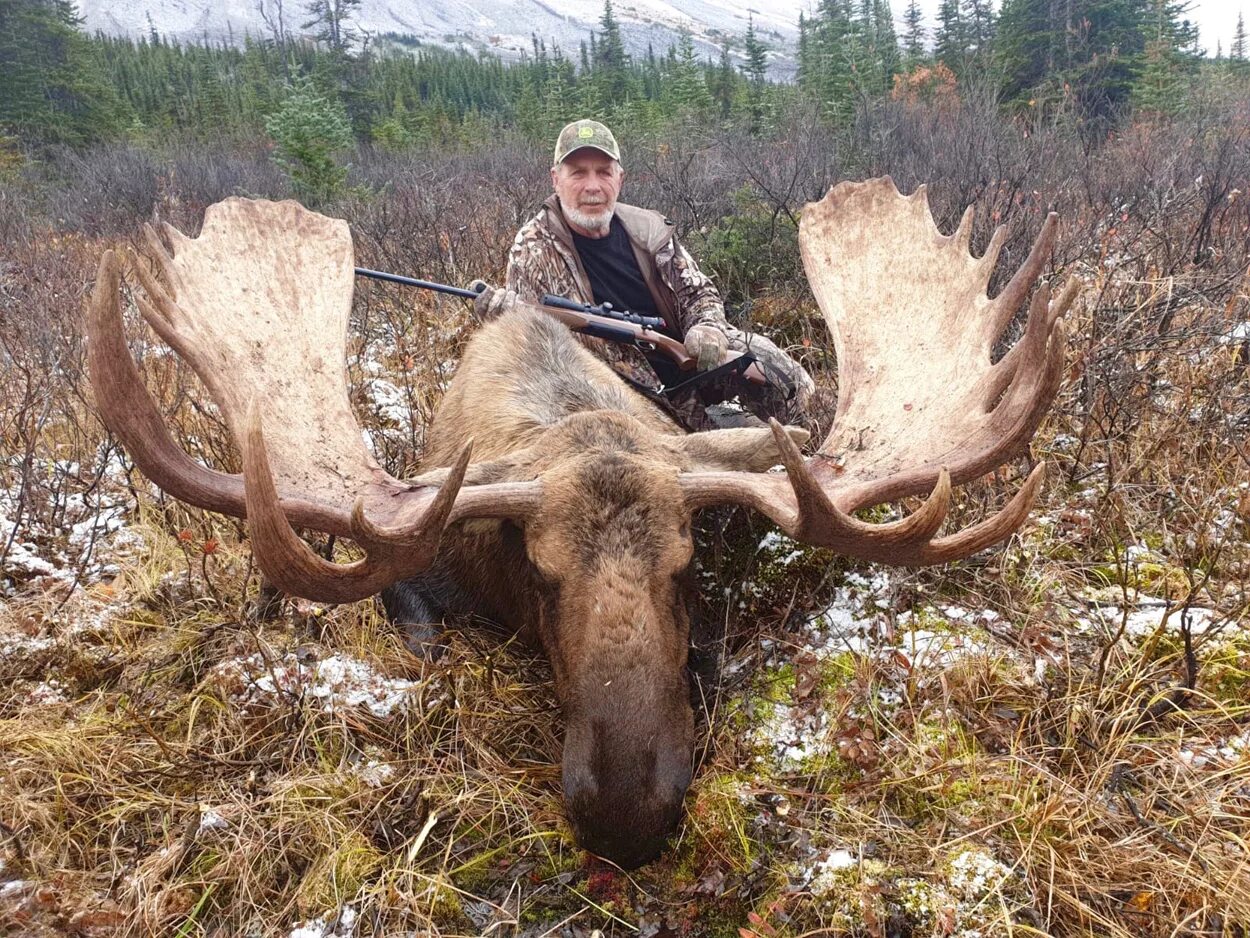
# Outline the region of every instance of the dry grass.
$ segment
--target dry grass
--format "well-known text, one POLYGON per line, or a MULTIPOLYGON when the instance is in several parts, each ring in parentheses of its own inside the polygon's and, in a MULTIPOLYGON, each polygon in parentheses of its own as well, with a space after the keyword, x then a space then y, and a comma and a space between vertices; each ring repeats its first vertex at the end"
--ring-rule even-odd
MULTIPOLYGON (((477 623, 459 621, 444 660, 415 659, 371 602, 328 609, 291 601, 273 622, 254 619, 257 583, 241 525, 163 500, 108 447, 85 394, 74 315, 103 241, 6 236, 5 296, 30 316, 5 323, 3 488, 23 503, 22 536, 72 578, 7 565, 13 588, 0 614, 0 931, 22 935, 292 935, 488 935, 877 936, 1245 936, 1250 928, 1250 538, 1247 348, 1232 330, 1250 318, 1242 208, 1217 220, 1212 239, 1221 252, 1197 267, 1181 257, 1205 204, 1179 198, 1139 230, 1091 210, 1070 220, 1061 270, 1086 283, 1072 322, 1071 380, 1033 449, 1055 464, 1035 519, 1006 548, 939 571, 856 570, 818 550, 799 552, 738 512, 703 519, 704 644, 725 654, 718 692, 707 683, 706 748, 677 838, 661 860, 629 876, 589 859, 574 846, 559 800, 559 718, 542 656, 477 623), (116 502, 124 507, 124 528, 72 529, 116 502)), ((408 469, 466 330, 463 308, 373 287, 356 308, 360 339, 349 364, 358 411, 389 469, 408 469)), ((194 382, 136 329, 150 385, 203 460, 230 469, 234 456, 194 382)), ((755 311, 796 337, 814 334, 811 301, 780 290, 755 311)), ((959 517, 978 518, 1027 467, 1010 466, 990 485, 966 488, 959 517)), ((500 213, 459 232, 484 257, 506 239, 512 221, 500 213)))

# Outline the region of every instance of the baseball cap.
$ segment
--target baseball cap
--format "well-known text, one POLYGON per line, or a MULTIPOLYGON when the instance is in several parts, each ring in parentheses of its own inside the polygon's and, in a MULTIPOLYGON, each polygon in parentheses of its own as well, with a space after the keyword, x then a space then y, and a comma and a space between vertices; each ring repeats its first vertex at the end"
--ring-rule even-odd
POLYGON ((618 145, 611 131, 603 124, 593 120, 584 119, 569 123, 561 131, 557 140, 554 153, 554 164, 558 165, 574 151, 584 147, 590 147, 599 150, 615 160, 620 161, 620 153, 618 145))

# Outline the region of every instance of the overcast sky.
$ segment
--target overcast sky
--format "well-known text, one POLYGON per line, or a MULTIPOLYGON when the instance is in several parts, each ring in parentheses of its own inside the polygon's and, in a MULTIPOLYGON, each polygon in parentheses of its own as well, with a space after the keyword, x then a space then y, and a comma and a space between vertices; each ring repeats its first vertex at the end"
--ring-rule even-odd
MULTIPOLYGON (((1214 56, 1218 38, 1226 55, 1234 32, 1239 11, 1250 19, 1250 0, 1195 0, 1190 4, 1189 15, 1199 26, 1201 43, 1209 55, 1214 56)), ((918 0, 918 4, 924 13, 924 24, 931 42, 933 28, 936 22, 936 11, 940 5, 940 0, 918 0)), ((896 20, 901 22, 903 12, 907 7, 910 0, 892 0, 891 7, 896 20)), ((995 8, 1001 8, 1001 0, 995 0, 995 8)))

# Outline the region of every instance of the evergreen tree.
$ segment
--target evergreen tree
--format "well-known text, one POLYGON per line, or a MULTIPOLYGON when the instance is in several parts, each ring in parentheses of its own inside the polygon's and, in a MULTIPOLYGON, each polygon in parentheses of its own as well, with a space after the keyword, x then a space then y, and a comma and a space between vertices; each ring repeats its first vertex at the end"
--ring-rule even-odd
POLYGON ((903 36, 903 54, 908 67, 913 67, 926 57, 924 42, 926 31, 923 25, 923 15, 916 0, 910 0, 908 7, 904 15, 905 30, 903 36))
POLYGON ((592 34, 593 63, 596 85, 599 95, 599 101, 602 107, 610 107, 624 102, 629 97, 630 85, 629 63, 618 24, 614 15, 611 0, 605 0, 603 13, 600 21, 602 30, 596 43, 592 34))
POLYGON ((856 71, 861 57, 861 36, 852 18, 849 0, 822 0, 811 23, 806 52, 806 65, 801 61, 804 90, 809 92, 816 98, 825 117, 835 122, 845 121, 852 114, 859 89, 856 71))
POLYGON ((937 13, 938 24, 935 34, 935 44, 934 55, 935 59, 942 62, 956 74, 962 74, 963 67, 969 51, 969 39, 967 29, 961 12, 959 0, 942 0, 937 13))
POLYGON ((995 48, 1003 79, 1003 96, 1010 100, 1034 102, 1047 107, 1064 103, 1071 106, 1078 121, 1095 121, 1095 130, 1127 103, 1144 49, 1145 0, 1085 0, 1078 8, 1051 0, 1005 0, 997 25, 995 48))
POLYGON ((728 119, 731 115, 738 90, 737 73, 732 63, 729 41, 722 42, 718 65, 709 77, 707 82, 712 100, 722 118, 728 119))
POLYGON ((758 38, 753 26, 753 18, 749 16, 748 27, 744 41, 744 51, 745 61, 742 68, 747 80, 747 97, 750 116, 750 126, 753 133, 757 133, 762 126, 764 115, 764 92, 766 83, 767 63, 767 52, 765 46, 758 38))
POLYGON ((988 65, 995 28, 995 19, 990 0, 962 0, 961 13, 967 44, 965 55, 966 59, 981 69, 988 65))
POLYGON ((872 15, 872 39, 873 61, 880 74, 880 90, 884 92, 890 90, 893 75, 900 69, 900 57, 897 36, 895 31, 892 12, 888 0, 873 0, 872 15))
POLYGON ((799 88, 809 92, 814 89, 813 62, 814 54, 810 23, 800 10, 798 26, 799 32, 797 54, 796 83, 799 88))
POLYGON ((276 144, 275 159, 286 173, 300 196, 314 203, 329 199, 338 192, 346 178, 347 169, 339 160, 339 154, 350 147, 354 140, 343 104, 324 96, 308 77, 300 76, 292 82, 287 96, 281 105, 265 122, 266 130, 276 144))
POLYGON ((672 74, 670 84, 671 99, 678 108, 695 113, 703 113, 710 109, 712 101, 700 66, 695 56, 692 34, 688 29, 683 28, 680 33, 676 56, 672 66, 672 74))
POLYGON ((0 130, 6 129, 33 141, 82 145, 120 132, 133 121, 118 98, 116 90, 105 78, 91 41, 78 30, 79 22, 73 4, 64 0, 0 0, 0 130))
POLYGON ((1250 73, 1250 63, 1247 59, 1247 46, 1246 33, 1243 15, 1239 12, 1232 43, 1229 50, 1228 63, 1230 68, 1234 73, 1243 75, 1250 73))
POLYGON ((767 50, 765 46, 759 39, 754 29, 753 22, 753 17, 749 15, 748 26, 744 41, 744 60, 743 70, 752 86, 761 87, 765 84, 767 72, 767 50))
POLYGON ((314 31, 314 37, 332 51, 341 55, 346 54, 359 38, 357 33, 349 26, 348 21, 358 8, 362 0, 309 0, 304 7, 309 19, 302 24, 302 28, 314 31))
POLYGON ((1132 88, 1133 102, 1143 110, 1158 113, 1174 113, 1183 106, 1186 92, 1197 68, 1197 30, 1186 16, 1189 5, 1188 0, 1151 0, 1144 26, 1145 39, 1141 67, 1132 88))

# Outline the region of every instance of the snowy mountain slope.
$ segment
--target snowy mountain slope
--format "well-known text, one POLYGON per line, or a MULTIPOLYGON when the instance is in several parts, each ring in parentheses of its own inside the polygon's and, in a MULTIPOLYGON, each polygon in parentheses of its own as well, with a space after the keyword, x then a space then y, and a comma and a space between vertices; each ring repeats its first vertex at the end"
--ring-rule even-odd
MULTIPOLYGON (((364 0, 351 22, 354 27, 374 35, 391 32, 410 35, 426 43, 494 52, 507 60, 531 51, 533 34, 573 58, 592 30, 599 30, 603 4, 601 0, 364 0)), ((810 0, 784 0, 752 7, 752 0, 619 0, 614 9, 628 50, 634 55, 645 55, 649 44, 661 55, 675 42, 680 28, 691 30, 699 55, 716 55, 723 39, 735 40, 739 48, 751 15, 759 35, 773 50, 774 73, 781 78, 791 71, 800 10, 810 12, 810 0)), ((165 37, 185 41, 241 41, 246 34, 256 37, 271 35, 255 0, 80 0, 79 8, 87 29, 118 35, 144 36, 153 28, 165 37)), ((306 18, 300 0, 285 0, 287 27, 298 35, 306 18)))

